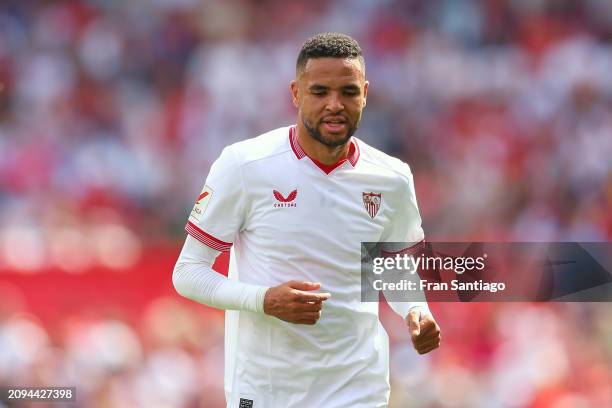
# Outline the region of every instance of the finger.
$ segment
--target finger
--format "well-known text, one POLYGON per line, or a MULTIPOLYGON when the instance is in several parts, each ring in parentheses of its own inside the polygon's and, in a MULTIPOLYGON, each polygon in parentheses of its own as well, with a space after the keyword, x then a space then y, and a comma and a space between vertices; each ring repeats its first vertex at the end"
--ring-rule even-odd
POLYGON ((420 332, 419 317, 420 319, 420 311, 416 310, 412 310, 409 314, 406 319, 408 324, 409 330, 413 341, 419 336, 420 332))
POLYGON ((317 320, 315 319, 299 319, 294 323, 298 324, 313 325, 315 324, 317 320))
POLYGON ((420 326, 420 332, 418 337, 421 338, 434 337, 440 335, 440 331, 438 326, 437 325, 431 326, 428 325, 424 327, 422 325, 418 325, 420 326))
POLYGON ((300 319, 311 320, 317 320, 321 317, 321 313, 320 311, 318 312, 310 312, 300 313, 300 319))
POLYGON ((413 344, 418 345, 424 344, 433 341, 440 341, 442 337, 438 334, 430 334, 432 335, 427 335, 423 336, 423 335, 419 336, 415 339, 413 339, 413 344))
POLYGON ((313 282, 301 281, 294 280, 287 282, 287 284, 290 288, 306 291, 316 290, 320 288, 321 284, 317 282, 313 282))
POLYGON ((435 332, 439 333, 440 329, 436 322, 429 317, 431 316, 427 316, 421 320, 419 326, 420 324, 420 330, 421 334, 427 334, 425 333, 435 332))
POLYGON ((435 338, 437 339, 432 339, 428 341, 420 343, 414 343, 414 345, 415 349, 420 350, 428 348, 434 346, 439 346, 440 342, 441 342, 440 339, 435 338))
POLYGON ((317 312, 321 310, 322 308, 322 303, 306 303, 296 302, 293 305, 292 311, 293 310, 297 312, 317 312))
POLYGON ((440 346, 438 345, 424 349, 420 350, 417 350, 418 353, 422 355, 422 354, 426 354, 438 348, 440 346))
POLYGON ((295 291, 296 296, 295 300, 299 302, 307 303, 309 302, 320 303, 327 300, 331 297, 331 293, 315 293, 305 292, 299 290, 295 291))

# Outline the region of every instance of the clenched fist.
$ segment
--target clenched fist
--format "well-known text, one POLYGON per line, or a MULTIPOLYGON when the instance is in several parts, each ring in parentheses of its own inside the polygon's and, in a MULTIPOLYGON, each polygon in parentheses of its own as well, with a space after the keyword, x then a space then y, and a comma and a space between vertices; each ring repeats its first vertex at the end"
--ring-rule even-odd
POLYGON ((323 302, 330 298, 330 293, 316 293, 310 292, 320 288, 320 283, 316 283, 299 281, 289 281, 278 286, 270 288, 266 292, 264 300, 264 313, 278 318, 291 323, 314 325, 321 316, 323 302))
POLYGON ((409 328, 414 347, 419 354, 425 354, 439 347, 441 341, 440 328, 433 317, 429 314, 422 315, 419 310, 412 310, 406 318, 407 324, 409 328))

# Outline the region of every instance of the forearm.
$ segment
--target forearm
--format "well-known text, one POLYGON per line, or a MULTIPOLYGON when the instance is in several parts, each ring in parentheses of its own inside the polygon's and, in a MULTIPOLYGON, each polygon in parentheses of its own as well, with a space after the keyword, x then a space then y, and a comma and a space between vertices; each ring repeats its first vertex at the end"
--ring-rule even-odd
MULTIPOLYGON (((402 295, 407 299, 397 298, 400 296, 397 292, 387 291, 383 291, 389 305, 398 315, 405 319, 411 310, 417 309, 421 312, 421 316, 427 314, 432 315, 427 303, 425 293, 421 290, 415 291, 402 295)), ((398 254, 408 256, 412 256, 424 249, 425 242, 423 238, 422 240, 405 249, 405 243, 396 243, 397 248, 393 248, 394 243, 386 243, 386 250, 381 250, 381 256, 385 257, 392 257, 398 254)), ((420 274, 415 271, 409 270, 399 270, 391 269, 386 272, 389 273, 397 274, 396 281, 407 280, 419 287, 420 274)))
POLYGON ((242 310, 263 313, 263 303, 267 287, 258 285, 250 284, 230 279, 218 273, 212 269, 212 265, 219 252, 205 246, 193 238, 188 236, 173 272, 173 284, 177 292, 183 296, 197 302, 216 308, 228 310, 242 310))

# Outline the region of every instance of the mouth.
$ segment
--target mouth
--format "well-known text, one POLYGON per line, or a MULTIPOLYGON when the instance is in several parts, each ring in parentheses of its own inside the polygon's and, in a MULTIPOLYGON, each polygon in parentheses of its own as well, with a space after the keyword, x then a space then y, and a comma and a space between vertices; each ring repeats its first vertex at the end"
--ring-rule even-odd
POLYGON ((341 132, 345 130, 347 126, 347 122, 345 118, 336 116, 334 117, 327 117, 322 120, 322 124, 324 128, 329 132, 333 133, 337 133, 341 132))

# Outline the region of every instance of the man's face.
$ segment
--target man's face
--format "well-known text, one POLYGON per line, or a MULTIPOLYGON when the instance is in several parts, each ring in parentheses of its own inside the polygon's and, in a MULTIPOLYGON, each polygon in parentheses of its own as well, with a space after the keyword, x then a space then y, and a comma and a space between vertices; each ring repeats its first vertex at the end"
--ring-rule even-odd
POLYGON ((363 109, 366 103, 368 84, 365 80, 364 69, 358 59, 325 58, 309 59, 302 72, 298 74, 298 78, 290 83, 294 104, 298 109, 298 117, 302 122, 310 136, 327 146, 334 147, 340 146, 346 143, 358 128, 363 109))

